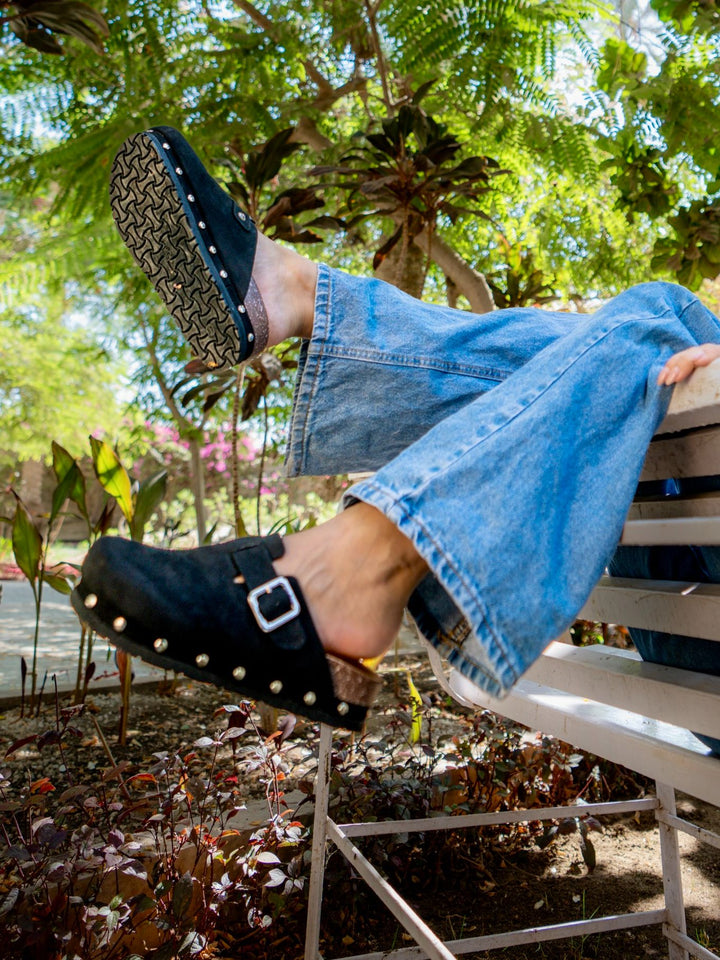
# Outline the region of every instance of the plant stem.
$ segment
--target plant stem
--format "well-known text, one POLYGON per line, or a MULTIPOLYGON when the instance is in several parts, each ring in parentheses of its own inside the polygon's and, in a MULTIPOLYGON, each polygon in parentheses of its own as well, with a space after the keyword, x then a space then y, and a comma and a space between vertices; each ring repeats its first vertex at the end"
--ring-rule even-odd
POLYGON ((268 433, 268 416, 267 397, 263 395, 264 426, 262 450, 257 483, 256 504, 256 512, 257 536, 261 536, 261 523, 260 516, 261 494, 265 462, 266 458, 268 433))
POLYGON ((240 509, 240 503, 238 457, 238 427, 240 411, 240 400, 245 374, 245 364, 241 364, 238 368, 233 402, 231 432, 231 443, 232 461, 231 465, 232 487, 232 494, 235 530, 236 537, 247 536, 247 530, 240 509))

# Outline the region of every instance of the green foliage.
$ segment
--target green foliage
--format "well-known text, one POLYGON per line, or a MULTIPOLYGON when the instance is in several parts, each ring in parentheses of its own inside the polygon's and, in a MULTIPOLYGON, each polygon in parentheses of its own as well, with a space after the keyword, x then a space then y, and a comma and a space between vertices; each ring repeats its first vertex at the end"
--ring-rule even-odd
POLYGON ((0 24, 7 23, 12 33, 25 45, 46 54, 62 54, 64 50, 57 36, 76 38, 97 53, 103 53, 103 41, 110 33, 103 15, 88 5, 77 0, 17 0, 11 3, 0 3, 0 9, 8 6, 12 9, 8 15, 0 18, 0 24))
POLYGON ((506 249, 506 266, 502 272, 487 275, 486 279, 492 292, 495 305, 500 308, 518 307, 536 305, 552 299, 552 285, 536 266, 533 252, 512 246, 502 237, 502 242, 506 249))
POLYGON ((76 447, 86 435, 100 424, 112 432, 120 422, 120 412, 116 399, 117 365, 94 336, 90 327, 77 325, 73 318, 75 304, 60 290, 53 292, 40 290, 23 298, 24 302, 7 304, 4 309, 0 306, 0 431, 1 438, 0 467, 14 466, 16 460, 40 459, 47 456, 49 437, 55 437, 63 446, 76 447))
POLYGON ((652 262, 655 269, 671 272, 676 275, 679 281, 691 289, 697 289, 704 278, 713 279, 720 273, 720 203, 707 204, 702 201, 698 201, 687 207, 681 208, 677 214, 668 220, 675 234, 659 239, 655 245, 655 255, 652 262))
MULTIPOLYGON (((311 172, 317 176, 332 176, 329 184, 346 192, 346 219, 336 219, 336 225, 354 231, 362 220, 389 217, 396 225, 395 231, 375 252, 373 267, 377 268, 398 243, 410 241, 425 228, 434 229, 440 215, 453 224, 467 215, 488 218, 479 204, 480 198, 490 190, 490 180, 504 172, 492 157, 471 156, 458 161, 457 155, 463 145, 446 127, 427 114, 417 103, 403 105, 395 116, 381 119, 379 131, 374 125, 362 135, 364 142, 342 158, 339 165, 316 167, 311 172)), ((332 223, 331 218, 323 218, 323 223, 332 223)))
MULTIPOLYGON (((0 424, 8 463, 43 454, 49 434, 71 449, 100 425, 114 436, 119 415, 113 395, 125 398, 156 420, 174 418, 184 439, 228 418, 232 392, 193 384, 202 403, 185 410, 172 404, 184 357, 179 336, 115 236, 107 204, 107 175, 112 156, 124 137, 155 122, 175 124, 186 132, 203 159, 275 239, 316 244, 319 258, 355 270, 370 270, 366 246, 377 263, 405 249, 426 224, 476 268, 490 275, 500 304, 541 297, 601 297, 648 275, 652 256, 655 269, 693 284, 716 271, 712 235, 720 156, 714 130, 720 127, 720 92, 716 64, 716 4, 708 1, 654 4, 666 25, 651 53, 627 34, 617 40, 615 7, 588 2, 528 4, 515 0, 468 3, 389 0, 383 3, 264 0, 231 8, 170 0, 108 0, 103 12, 110 26, 102 57, 88 43, 67 42, 62 56, 42 56, 6 32, 0 38, 0 277, 4 285, 0 363, 0 424), (507 251, 526 250, 533 264, 522 277, 507 251), (308 174, 309 150, 327 182, 322 191, 308 174), (107 343, 118 344, 119 361, 107 353, 107 343), (323 205, 340 217, 317 216, 323 205)), ((246 383, 245 412, 268 396, 280 427, 289 406, 289 387, 254 371, 246 383)), ((79 4, 48 1, 35 7, 71 16, 103 35, 102 25, 79 4)), ((431 266, 429 295, 439 297, 445 278, 431 266)))
POLYGON ((720 27, 720 8, 715 0, 651 0, 651 5, 658 13, 662 19, 672 21, 684 32, 700 31, 709 33, 718 31, 720 27))
POLYGON ((237 943, 242 951, 257 949, 259 957, 267 948, 269 931, 280 912, 292 915, 299 911, 304 883, 302 854, 308 833, 297 820, 288 820, 276 766, 279 756, 274 743, 264 744, 246 705, 221 708, 228 726, 215 737, 199 737, 190 753, 158 749, 151 764, 130 776, 117 767, 118 781, 77 782, 68 766, 67 746, 82 735, 83 706, 61 707, 58 702, 54 727, 11 744, 5 757, 30 744, 41 750, 54 746, 60 751, 64 783, 43 777, 29 783, 11 782, 6 771, 0 774, 0 798, 9 823, 0 843, 0 876, 4 888, 12 891, 0 907, 0 926, 5 960, 19 960, 29 954, 42 957, 71 956, 91 960, 146 956, 161 960, 190 958, 212 949, 215 956, 226 943, 237 943), (263 769, 271 816, 249 836, 230 823, 243 803, 242 773, 263 769), (239 775, 230 773, 240 740, 246 734, 252 734, 253 744, 235 761, 239 775))

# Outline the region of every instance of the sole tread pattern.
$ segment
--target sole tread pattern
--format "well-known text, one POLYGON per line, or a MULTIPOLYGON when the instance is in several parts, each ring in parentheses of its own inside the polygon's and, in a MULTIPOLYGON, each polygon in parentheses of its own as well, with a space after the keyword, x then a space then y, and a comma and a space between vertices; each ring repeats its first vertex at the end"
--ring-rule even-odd
POLYGON ((207 365, 219 368, 229 368, 239 361, 241 352, 239 334, 222 294, 214 282, 171 179, 151 140, 145 134, 137 134, 125 141, 114 161, 110 179, 110 200, 114 218, 121 237, 142 270, 148 277, 178 325, 193 353, 207 365))

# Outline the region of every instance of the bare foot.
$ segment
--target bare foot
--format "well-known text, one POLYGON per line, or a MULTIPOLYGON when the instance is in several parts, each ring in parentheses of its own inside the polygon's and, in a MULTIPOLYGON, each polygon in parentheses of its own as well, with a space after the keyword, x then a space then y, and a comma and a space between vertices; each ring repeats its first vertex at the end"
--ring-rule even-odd
POLYGON ((668 360, 660 372, 657 382, 661 385, 671 385, 685 380, 698 367, 707 366, 716 359, 720 357, 720 344, 708 343, 686 349, 675 354, 668 360))
POLYGON ((314 313, 315 290, 317 278, 317 265, 288 247, 277 244, 258 232, 257 245, 253 267, 253 277, 263 299, 269 322, 269 347, 292 337, 310 337, 312 333, 314 313))
POLYGON ((285 538, 285 555, 273 563, 278 574, 294 576, 299 582, 318 633, 326 650, 351 659, 367 659, 381 656, 392 643, 400 627, 403 611, 412 592, 429 569, 411 543, 378 509, 360 502, 325 523, 285 538))

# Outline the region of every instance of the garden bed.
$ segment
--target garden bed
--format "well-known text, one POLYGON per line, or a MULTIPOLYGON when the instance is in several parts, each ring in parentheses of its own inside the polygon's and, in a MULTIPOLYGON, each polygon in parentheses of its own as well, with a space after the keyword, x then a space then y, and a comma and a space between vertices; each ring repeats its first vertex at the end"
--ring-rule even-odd
MULTIPOLYGON (((3 715, 0 750, 12 749, 5 761, 5 817, 16 817, 28 840, 28 818, 53 820, 34 835, 34 858, 46 857, 48 876, 23 914, 30 861, 0 860, 0 933, 8 944, 16 921, 60 912, 47 897, 63 885, 56 863, 69 862, 67 833, 96 824, 95 846, 104 860, 104 884, 88 885, 65 910, 76 926, 92 930, 84 958, 125 958, 133 948, 139 955, 165 960, 175 956, 301 958, 312 785, 317 729, 300 721, 287 739, 270 730, 266 740, 241 710, 225 710, 229 697, 211 687, 185 682, 133 691, 128 744, 116 745, 119 693, 94 693, 82 713, 58 714, 63 737, 57 735, 56 703, 46 699, 39 718, 20 717, 16 707, 3 715), (134 933, 148 916, 161 934, 140 948, 134 933), (170 848, 153 822, 167 828, 171 811, 180 841, 170 848), (118 873, 135 877, 117 884, 118 873), (225 735, 229 721, 237 735, 225 735), (15 888, 24 893, 13 903, 15 888)), ((453 833, 365 840, 365 849, 445 938, 453 938, 662 906, 659 851, 651 817, 608 819, 589 835, 595 866, 574 823, 567 821, 550 843, 539 823, 511 830, 459 830, 453 833)), ((380 707, 373 712, 365 740, 340 735, 332 801, 347 817, 422 815, 434 808, 481 809, 570 798, 579 792, 587 798, 636 796, 646 784, 624 771, 497 723, 488 715, 476 718, 443 702, 425 662, 410 656, 397 674, 388 673, 380 707), (426 699, 421 741, 409 746, 405 668, 426 699), (473 760, 479 749, 494 766, 494 777, 473 760)), ((336 853, 330 859, 324 907, 322 953, 330 958, 410 944, 396 923, 336 853)), ((691 932, 716 950, 720 944, 718 853, 683 837, 686 892, 691 932)), ((638 930, 497 953, 510 960, 663 956, 666 951, 659 930, 638 930)), ((719 811, 685 798, 681 806, 702 825, 718 830, 719 811)), ((49 944, 33 943, 37 959, 56 957, 49 944)))

